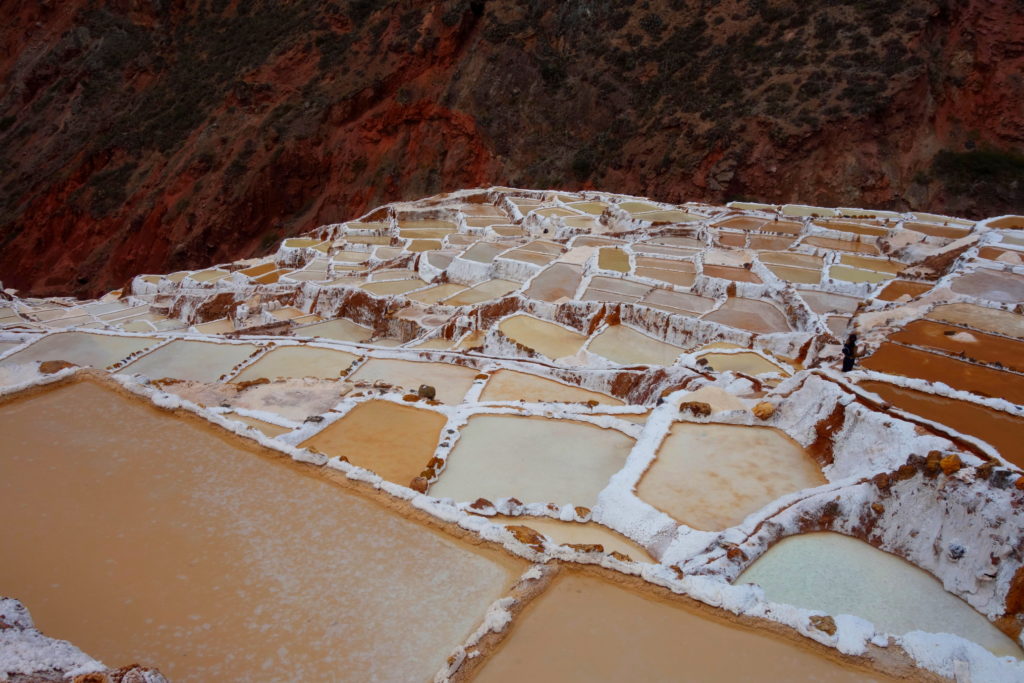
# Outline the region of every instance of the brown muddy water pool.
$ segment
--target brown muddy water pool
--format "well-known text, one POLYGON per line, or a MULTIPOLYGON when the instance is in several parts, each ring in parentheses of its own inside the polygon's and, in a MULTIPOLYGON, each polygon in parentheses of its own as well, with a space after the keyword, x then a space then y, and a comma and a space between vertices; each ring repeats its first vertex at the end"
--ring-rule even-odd
POLYGON ((817 681, 844 682, 888 680, 879 675, 852 669, 776 637, 713 618, 654 595, 640 594, 604 579, 576 573, 566 573, 517 617, 505 642, 484 664, 477 680, 487 683, 531 680, 592 682, 597 681, 817 681))
POLYGON ((155 665, 174 680, 330 680, 336 678, 426 680, 443 664, 448 653, 475 629, 489 603, 504 594, 523 565, 448 538, 281 460, 263 456, 194 421, 182 419, 95 384, 82 381, 0 406, 0 429, 5 435, 0 467, 0 542, 6 559, 0 565, 0 586, 30 608, 38 626, 53 637, 67 639, 113 666, 139 661, 155 665))

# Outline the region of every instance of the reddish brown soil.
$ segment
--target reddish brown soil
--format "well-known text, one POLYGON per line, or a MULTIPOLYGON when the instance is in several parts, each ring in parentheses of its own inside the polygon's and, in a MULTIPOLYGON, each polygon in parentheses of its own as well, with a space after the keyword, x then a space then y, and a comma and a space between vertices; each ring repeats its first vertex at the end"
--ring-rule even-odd
POLYGON ((1023 15, 1014 0, 910 0, 896 5, 880 0, 838 6, 782 0, 757 2, 533 3, 473 0, 401 3, 240 0, 149 2, 128 0, 0 1, 0 264, 3 284, 39 294, 93 294, 120 285, 127 277, 243 257, 269 249, 279 237, 358 214, 380 203, 462 187, 495 184, 610 189, 671 201, 749 199, 944 211, 980 216, 1024 210, 1024 146, 1023 15))

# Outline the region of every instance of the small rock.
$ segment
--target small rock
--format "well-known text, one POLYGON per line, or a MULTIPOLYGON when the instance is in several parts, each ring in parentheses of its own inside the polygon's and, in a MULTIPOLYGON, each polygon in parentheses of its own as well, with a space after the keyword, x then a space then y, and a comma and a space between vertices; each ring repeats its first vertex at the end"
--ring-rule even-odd
POLYGON ((833 617, 829 616, 812 615, 809 620, 813 627, 829 635, 835 635, 837 629, 833 617))
POLYGON ((908 463, 899 467, 893 475, 896 481, 904 481, 913 478, 917 473, 917 468, 908 463))
POLYGON ((244 381, 237 383, 237 387, 240 392, 251 387, 270 383, 270 379, 263 377, 252 380, 244 381))
POLYGON ((924 464, 923 471, 926 477, 934 479, 942 469, 941 463, 942 459, 942 454, 938 451, 930 451, 926 457, 924 464))
POLYGON ((1015 483, 1014 486, 1019 490, 1024 490, 1024 476, 1018 478, 1015 483))
POLYGON ((682 402, 679 407, 680 412, 688 412, 699 417, 707 417, 711 415, 712 410, 711 405, 705 402, 689 401, 687 402, 682 402))
POLYGON ((480 373, 475 376, 474 380, 485 380, 489 378, 489 375, 485 373, 480 373))
POLYGON ((495 508, 492 502, 484 498, 479 498, 468 506, 470 509, 479 514, 482 514, 486 516, 490 516, 496 514, 495 508))
POLYGON ((891 488, 891 479, 889 473, 879 473, 872 478, 872 481, 879 490, 883 492, 888 492, 891 488))
POLYGON ((943 472, 948 476, 954 474, 962 468, 963 464, 960 458, 957 454, 952 454, 945 457, 940 460, 940 466, 943 472))
POLYGON ((433 400, 436 396, 436 389, 432 386, 423 384, 419 387, 417 392, 419 396, 424 398, 433 400))
POLYGON ((871 508, 876 514, 880 515, 884 513, 885 509, 883 505, 877 502, 871 504, 871 508))
POLYGON ((632 558, 628 555, 624 553, 617 551, 611 551, 609 554, 610 556, 623 562, 633 562, 632 558))
POLYGON ((958 561, 965 555, 966 549, 961 543, 951 543, 948 549, 948 556, 953 561, 958 561))
POLYGON ((428 479, 424 477, 420 476, 412 480, 409 486, 411 489, 420 493, 426 493, 428 486, 428 479))
POLYGON ((50 360, 41 362, 38 369, 41 374, 54 374, 66 368, 77 367, 75 364, 62 360, 50 360))
POLYGON ((600 544, 564 544, 571 548, 579 552, 590 553, 604 553, 604 547, 600 544))
POLYGON ((745 561, 747 558, 746 554, 736 545, 731 545, 733 546, 729 547, 726 553, 727 558, 734 561, 745 561))
POLYGON ((528 526, 518 525, 510 525, 505 528, 513 535, 516 540, 538 552, 543 552, 544 548, 544 537, 536 531, 528 526))
POLYGON ((408 402, 413 402, 418 401, 421 397, 417 394, 410 394, 412 393, 403 395, 402 400, 408 402))
POLYGON ((305 418, 304 422, 309 423, 319 423, 323 422, 324 418, 322 415, 311 415, 305 418))
POLYGON ((590 517, 592 511, 588 508, 580 506, 576 506, 575 509, 575 513, 577 518, 582 521, 587 521, 590 517))
POLYGON ((775 407, 771 402, 765 401, 761 401, 755 405, 752 411, 757 418, 761 420, 766 420, 773 416, 775 411, 775 407))
POLYGON ((981 479, 989 479, 996 464, 995 461, 988 461, 977 467, 976 472, 976 476, 981 479))

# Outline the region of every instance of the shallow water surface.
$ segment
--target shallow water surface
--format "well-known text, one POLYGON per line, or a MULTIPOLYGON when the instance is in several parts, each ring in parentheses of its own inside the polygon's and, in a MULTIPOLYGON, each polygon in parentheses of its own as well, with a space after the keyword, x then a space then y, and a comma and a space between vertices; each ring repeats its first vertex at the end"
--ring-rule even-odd
POLYGON ((892 554, 879 550, 861 540, 830 532, 818 532, 785 538, 771 548, 738 577, 735 583, 755 583, 764 588, 767 599, 833 614, 852 614, 872 621, 879 630, 899 635, 915 630, 961 635, 1000 655, 1022 656, 1020 648, 979 613, 959 598, 946 591, 938 580, 921 569, 892 554))
POLYGON ((480 497, 495 501, 504 497, 515 497, 522 501, 592 506, 612 475, 622 467, 634 441, 618 430, 606 429, 576 421, 502 415, 478 415, 470 418, 448 459, 446 468, 429 492, 432 496, 453 498, 458 501, 473 501, 480 497))
POLYGON ((4 592, 25 602, 40 628, 55 638, 65 638, 113 666, 139 661, 155 665, 174 680, 233 680, 428 679, 475 626, 488 605, 507 590, 520 564, 490 553, 483 554, 281 461, 261 456, 195 422, 183 420, 92 383, 78 383, 0 407, 0 432, 5 434, 0 470, 0 544, 5 550, 0 576, 4 592))
POLYGON ((720 530, 739 524, 745 518, 781 496, 826 483, 816 463, 797 443, 780 431, 771 428, 713 424, 677 423, 672 426, 653 463, 640 480, 637 491, 639 497, 693 528, 705 530, 720 530))
POLYGON ((483 682, 542 681, 794 681, 835 681, 850 682, 887 679, 878 675, 850 669, 796 645, 751 629, 734 626, 650 595, 641 595, 599 578, 570 573, 556 579, 554 584, 517 617, 509 635, 498 651, 486 661, 477 680, 483 682))

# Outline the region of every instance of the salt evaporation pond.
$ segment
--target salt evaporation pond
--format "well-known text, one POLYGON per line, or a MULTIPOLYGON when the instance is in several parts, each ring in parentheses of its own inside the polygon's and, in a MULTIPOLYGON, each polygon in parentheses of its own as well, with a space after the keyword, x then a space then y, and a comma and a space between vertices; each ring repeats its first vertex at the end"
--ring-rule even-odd
POLYGON ((641 546, 620 534, 595 522, 563 522, 555 519, 543 517, 505 516, 498 515, 488 519, 492 522, 509 526, 523 525, 541 533, 559 544, 600 544, 606 552, 616 551, 625 554, 635 561, 648 562, 655 562, 654 558, 641 546))
POLYGON ((175 339, 169 343, 141 357, 123 368, 121 372, 127 374, 141 374, 154 379, 167 378, 211 382, 228 373, 238 364, 249 356, 260 347, 253 344, 222 344, 175 339))
POLYGON ((785 538, 771 548, 738 577, 734 583, 755 583, 762 587, 769 600, 825 612, 832 615, 851 614, 872 621, 878 630, 899 635, 916 630, 939 633, 952 633, 976 642, 998 655, 1023 656, 1020 647, 960 598, 946 591, 937 579, 895 555, 879 550, 860 540, 831 532, 818 532, 785 538))
POLYGON ((587 339, 585 336, 556 324, 521 314, 516 314, 499 322, 498 328, 511 339, 552 359, 557 359, 575 354, 587 339))
POLYGON ((272 350, 247 367, 235 377, 233 381, 249 381, 261 378, 273 379, 279 377, 313 377, 325 379, 337 378, 359 357, 348 352, 305 346, 286 346, 272 350))
POLYGON ((621 469, 634 441, 621 432, 575 421, 501 415, 475 415, 464 427, 440 478, 430 489, 430 495, 440 498, 450 497, 458 501, 473 501, 480 497, 494 501, 513 496, 521 501, 592 506, 613 473, 621 469))
POLYGON ((295 330, 295 336, 302 337, 319 337, 341 341, 358 342, 363 342, 371 338, 373 329, 358 324, 345 318, 338 318, 301 327, 295 330))
POLYGON ((639 364, 672 365, 682 352, 682 348, 655 339, 624 325, 614 325, 608 327, 593 338, 588 346, 588 350, 614 362, 626 365, 639 364))
POLYGON ((62 332, 43 337, 27 347, 5 358, 0 364, 6 366, 34 361, 63 360, 82 366, 104 368, 120 360, 133 353, 157 344, 160 340, 148 337, 134 337, 103 335, 80 332, 62 332))
POLYGON ((967 435, 976 436, 997 448, 1002 456, 1018 466, 1024 466, 1024 418, 976 404, 927 393, 884 382, 872 381, 861 381, 859 387, 876 394, 897 407, 925 418, 951 427, 967 435))
POLYGON ((637 491, 639 497, 693 528, 705 530, 720 530, 739 524, 747 516, 783 495, 827 483, 817 465, 799 445, 782 432, 771 428, 713 424, 677 423, 672 426, 653 463, 640 481, 637 491))
POLYGON ((873 673, 850 669, 794 644, 753 629, 736 626, 649 594, 637 593, 606 580, 570 572, 556 579, 543 595, 532 602, 515 621, 505 642, 485 663, 476 680, 484 683, 534 680, 594 682, 599 681, 801 681, 855 682, 887 679, 873 673))
POLYGON ((0 409, 0 430, 5 436, 4 457, 0 459, 0 544, 4 549, 0 580, 5 592, 29 604, 37 624, 52 636, 69 640, 114 666, 135 661, 157 664, 172 680, 315 680, 352 679, 427 680, 480 621, 488 605, 506 592, 524 565, 496 552, 483 552, 420 525, 285 462, 252 452, 236 440, 86 381, 8 403, 0 409))
POLYGON ((350 379, 354 381, 383 382, 401 387, 415 393, 422 384, 433 386, 436 391, 436 399, 447 404, 456 404, 460 402, 468 389, 472 384, 477 373, 471 368, 451 364, 409 361, 392 359, 372 358, 351 374, 350 379))
POLYGON ((551 379, 512 370, 502 369, 490 376, 480 396, 479 401, 568 402, 566 403, 594 401, 608 405, 622 405, 623 401, 601 393, 562 383, 551 379))
POLYGON ((434 411, 378 400, 358 404, 343 417, 303 443, 302 447, 312 447, 330 456, 344 456, 352 463, 371 470, 392 482, 407 485, 425 469, 437 446, 441 430, 447 421, 444 415, 434 411))

